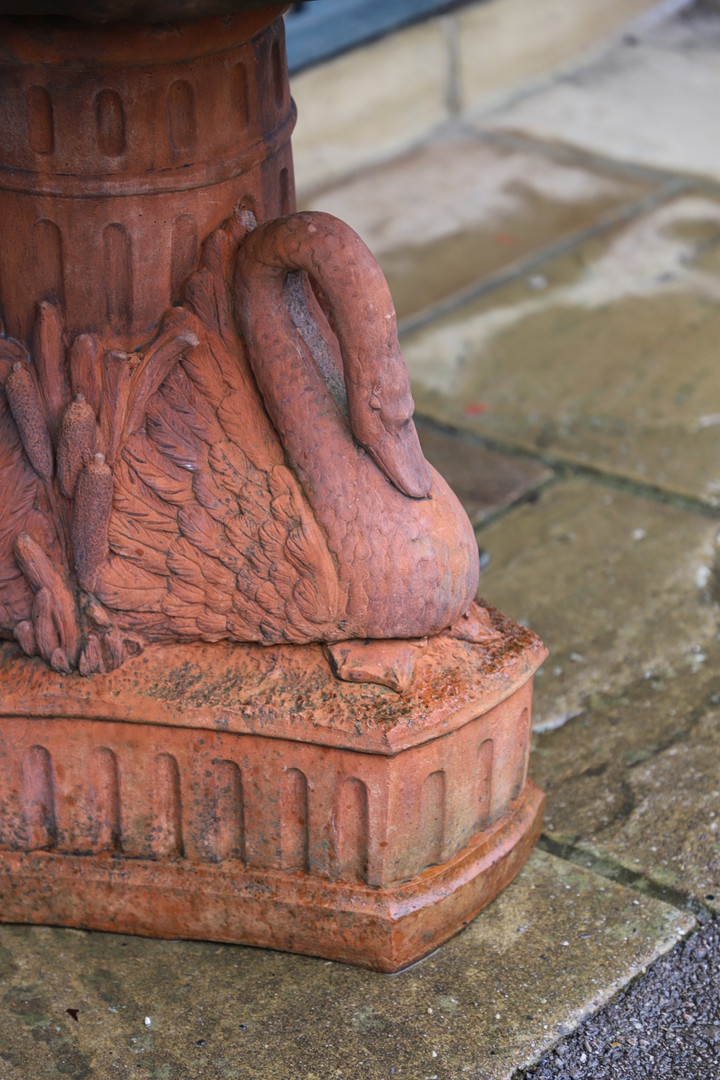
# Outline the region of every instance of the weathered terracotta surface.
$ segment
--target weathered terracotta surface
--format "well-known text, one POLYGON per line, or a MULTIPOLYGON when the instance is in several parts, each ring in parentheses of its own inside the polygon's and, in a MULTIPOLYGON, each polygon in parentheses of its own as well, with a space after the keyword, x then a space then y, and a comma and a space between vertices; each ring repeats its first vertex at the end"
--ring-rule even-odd
POLYGON ((394 971, 430 951, 476 913, 514 876, 534 844, 540 823, 543 796, 527 781, 533 672, 546 655, 535 635, 493 612, 494 643, 480 646, 443 635, 420 647, 413 686, 403 694, 372 684, 337 683, 318 646, 156 646, 109 675, 64 678, 6 644, 2 658, 10 688, 0 707, 0 909, 2 919, 50 922, 165 936, 208 937, 301 951, 394 971))
POLYGON ((533 674, 545 652, 533 634, 475 603, 479 558, 471 525, 455 496, 423 457, 412 418, 414 408, 388 287, 371 253, 347 225, 323 213, 295 214, 289 137, 294 121, 277 6, 232 17, 147 26, 82 26, 62 20, 0 19, 0 311, 0 639, 0 812, 0 918, 169 935, 198 936, 303 951, 394 971, 429 951, 475 914, 518 870, 538 834, 543 798, 527 779, 533 674))
POLYGON ((227 15, 235 12, 267 7, 274 3, 276 8, 287 8, 286 0, 0 0, 0 14, 67 16, 93 23, 101 23, 128 20, 156 23, 170 20, 189 19, 215 15, 227 15))
POLYGON ((88 87, 87 60, 130 64, 137 30, 115 42, 116 31, 64 31, 48 45, 12 33, 4 48, 18 63, 6 69, 8 109, 18 110, 17 72, 32 84, 21 102, 32 143, 14 133, 5 150, 9 180, 0 200, 13 226, 0 259, 0 291, 9 335, 0 344, 0 456, 13 483, 0 503, 0 631, 63 672, 110 670, 151 641, 228 639, 269 643, 415 637, 439 632, 465 613, 477 587, 478 561, 472 529, 456 498, 423 458, 412 420, 413 404, 389 290, 372 255, 350 228, 325 214, 300 214, 255 225, 292 205, 288 137, 293 117, 284 68, 279 67, 280 22, 244 45, 242 21, 233 35, 207 30, 184 42, 196 59, 175 60, 180 44, 170 38, 171 62, 147 68, 148 56, 88 87), (69 50, 82 75, 34 70, 42 50, 69 50), (229 108, 253 114, 228 162, 226 152, 239 123, 214 124, 229 108), (93 125, 82 126, 79 147, 69 120, 93 107, 93 125), (273 93, 260 95, 259 73, 265 60, 273 75, 273 93), (135 83, 153 76, 150 96, 135 83), (258 131, 267 130, 260 165, 258 131), (220 207, 230 215, 217 228, 220 207))
POLYGON ((35 352, 37 303, 51 300, 62 312, 63 345, 86 332, 97 336, 103 349, 134 350, 150 341, 166 308, 177 299, 187 278, 196 267, 202 242, 240 203, 262 221, 295 208, 290 138, 295 121, 286 70, 283 24, 275 8, 230 17, 157 26, 88 27, 65 20, 0 19, 0 216, 4 224, 0 257, 0 299, 6 333, 35 352))

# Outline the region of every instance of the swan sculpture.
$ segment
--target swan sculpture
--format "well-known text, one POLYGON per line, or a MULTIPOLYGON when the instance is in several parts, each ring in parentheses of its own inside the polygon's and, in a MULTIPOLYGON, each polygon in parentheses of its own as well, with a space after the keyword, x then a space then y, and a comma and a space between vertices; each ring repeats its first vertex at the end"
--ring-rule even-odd
POLYGON ((0 401, 0 465, 15 472, 26 492, 23 512, 0 512, 0 630, 59 670, 106 671, 150 641, 338 642, 353 639, 417 638, 440 632, 467 613, 477 589, 478 555, 472 528, 456 497, 423 457, 412 419, 413 407, 407 370, 399 347, 394 309, 384 277, 368 249, 348 226, 327 214, 300 213, 256 226, 251 214, 240 210, 205 242, 199 267, 186 283, 182 304, 167 312, 155 340, 141 353, 105 352, 90 334, 76 338, 65 356, 59 311, 45 303, 38 314, 43 355, 30 363, 18 343, 5 340, 0 352, 5 401, 0 401))

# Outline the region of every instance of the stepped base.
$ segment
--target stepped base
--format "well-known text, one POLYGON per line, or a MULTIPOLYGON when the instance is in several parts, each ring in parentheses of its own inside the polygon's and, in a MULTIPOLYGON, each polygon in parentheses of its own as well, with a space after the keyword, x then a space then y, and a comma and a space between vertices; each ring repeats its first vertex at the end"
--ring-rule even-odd
POLYGON ((26 921, 169 938, 196 938, 261 946, 314 955, 387 972, 396 972, 430 952, 460 930, 512 880, 525 861, 540 835, 544 796, 529 780, 520 798, 495 826, 477 835, 463 851, 444 864, 427 869, 409 881, 379 890, 356 883, 323 881, 304 874, 176 863, 133 862, 120 858, 74 856, 49 853, 4 853, 0 865, 0 888, 4 921, 26 921))
POLYGON ((152 935, 237 942, 317 955, 390 972, 398 970, 432 951, 475 916, 518 872, 539 835, 544 797, 527 779, 533 674, 546 654, 537 637, 496 612, 490 612, 499 636, 484 647, 440 636, 419 649, 414 682, 405 694, 374 684, 350 684, 335 680, 320 647, 177 646, 152 649, 108 676, 63 678, 8 645, 0 647, 0 919, 152 935))

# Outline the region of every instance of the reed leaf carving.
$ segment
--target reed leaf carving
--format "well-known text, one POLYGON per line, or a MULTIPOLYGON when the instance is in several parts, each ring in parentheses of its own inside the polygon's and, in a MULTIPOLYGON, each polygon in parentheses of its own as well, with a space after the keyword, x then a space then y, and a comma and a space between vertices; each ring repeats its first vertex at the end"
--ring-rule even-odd
MULTIPOLYGON (((264 643, 336 640, 341 637, 348 590, 339 577, 337 556, 317 515, 303 468, 293 468, 266 407, 235 320, 233 284, 238 251, 256 225, 251 213, 239 210, 204 243, 197 268, 186 281, 181 304, 161 313, 154 338, 131 353, 107 347, 92 333, 68 339, 60 307, 48 301, 39 304, 30 357, 19 343, 0 339, 0 471, 11 498, 0 502, 0 635, 14 639, 28 655, 39 655, 58 672, 78 671, 86 677, 113 670, 151 641, 232 640, 264 643)), ((304 282, 309 323, 298 306, 298 348, 319 350, 327 327, 303 344, 322 314, 304 282)), ((332 358, 334 377, 342 383, 339 361, 332 358)), ((294 388, 283 385, 276 390, 288 397, 294 388)))

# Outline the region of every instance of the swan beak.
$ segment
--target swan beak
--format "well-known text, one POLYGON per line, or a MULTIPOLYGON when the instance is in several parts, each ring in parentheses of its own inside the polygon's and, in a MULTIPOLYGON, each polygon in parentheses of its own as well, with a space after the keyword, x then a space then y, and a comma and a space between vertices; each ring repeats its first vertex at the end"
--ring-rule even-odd
POLYGON ((429 465, 424 457, 413 421, 409 419, 394 431, 384 430, 380 438, 371 445, 366 445, 367 450, 376 463, 394 485, 407 496, 418 499, 426 497, 430 492, 433 481, 429 465))

